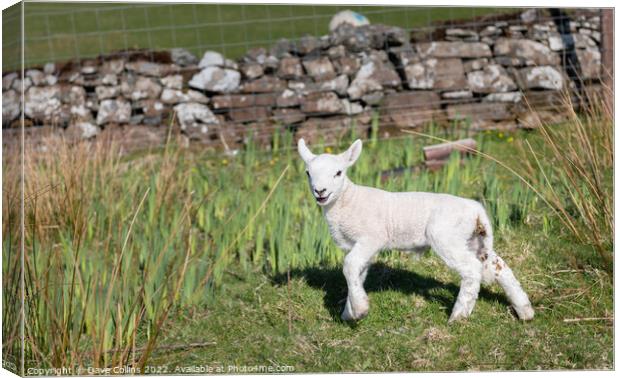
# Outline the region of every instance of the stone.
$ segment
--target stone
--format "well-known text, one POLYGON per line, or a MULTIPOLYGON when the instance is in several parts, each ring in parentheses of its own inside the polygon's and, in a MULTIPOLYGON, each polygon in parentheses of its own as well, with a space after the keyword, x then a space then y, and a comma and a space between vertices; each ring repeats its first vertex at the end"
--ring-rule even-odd
POLYGON ((517 58, 521 58, 527 61, 531 61, 535 65, 555 65, 559 64, 559 56, 552 52, 550 48, 538 42, 526 39, 518 39, 500 38, 495 42, 494 49, 494 54, 497 56, 505 56, 517 58))
POLYGON ((125 65, 124 61, 120 59, 112 59, 114 60, 105 61, 102 65, 100 71, 104 74, 109 74, 118 75, 122 73, 124 69, 125 65))
POLYGON ((466 73, 473 71, 481 70, 486 66, 490 63, 489 62, 487 58, 480 58, 478 59, 471 59, 463 61, 463 71, 466 73))
POLYGON ((462 42, 431 42, 429 43, 421 43, 416 46, 419 54, 423 57, 450 58, 476 58, 491 57, 492 55, 491 51, 488 45, 483 43, 477 42, 466 43, 462 42))
POLYGON ((362 96, 361 99, 365 104, 372 106, 380 104, 385 95, 383 91, 376 91, 374 92, 368 93, 362 96))
POLYGON ((478 35, 474 30, 470 30, 459 28, 450 28, 445 30, 445 39, 448 41, 459 41, 472 42, 476 42, 480 39, 478 35))
POLYGON ((399 92, 386 95, 381 104, 380 109, 383 118, 388 125, 400 128, 417 127, 428 123, 432 121, 436 114, 440 113, 440 99, 437 93, 430 91, 408 91, 404 92, 399 92))
POLYGON ((347 52, 345 47, 342 45, 331 46, 326 52, 326 55, 332 60, 346 56, 347 52))
POLYGON ((4 125, 7 125, 11 122, 15 120, 20 116, 21 112, 21 100, 20 96, 17 91, 10 89, 2 93, 2 120, 4 125))
POLYGON ((341 99, 343 111, 344 114, 350 115, 354 115, 359 114, 363 112, 364 108, 360 103, 356 102, 350 102, 348 99, 344 98, 345 99, 341 99))
POLYGON ((12 84, 11 88, 21 93, 22 89, 22 85, 24 91, 28 91, 28 90, 32 85, 32 81, 29 77, 25 77, 23 81, 19 78, 15 79, 12 84))
POLYGON ((174 104, 192 102, 203 104, 207 104, 210 99, 200 92, 193 90, 189 90, 186 92, 179 90, 167 88, 164 88, 161 95, 160 100, 165 104, 174 104))
POLYGON ((265 107, 259 106, 253 106, 255 107, 237 108, 230 109, 228 114, 232 121, 237 122, 246 122, 266 120, 270 117, 270 109, 265 107))
POLYGON ((532 65, 535 64, 531 61, 526 61, 523 57, 519 57, 499 56, 499 57, 494 58, 496 64, 498 64, 504 67, 520 67, 528 65, 532 65))
POLYGON ((183 103, 175 106, 174 109, 181 128, 190 139, 205 139, 211 128, 216 127, 220 123, 218 119, 206 105, 197 103, 183 103))
POLYGON ((13 72, 3 76, 2 81, 2 91, 6 91, 12 88, 15 80, 18 79, 18 74, 15 72, 13 72))
POLYGON ((31 79, 33 85, 38 86, 46 84, 45 75, 42 71, 35 69, 30 69, 25 71, 25 75, 31 79))
POLYGON ((549 66, 542 66, 538 67, 529 67, 519 70, 520 85, 524 89, 541 89, 562 90, 564 83, 564 79, 562 74, 556 68, 549 66))
POLYGON ((181 90, 183 87, 183 76, 179 74, 174 74, 176 75, 172 75, 166 76, 160 79, 162 84, 165 88, 176 89, 181 90))
POLYGON ((522 93, 517 91, 513 92, 492 93, 484 97, 483 102, 500 102, 517 103, 522 100, 522 93))
POLYGON ((492 25, 487 25, 484 29, 480 31, 479 36, 482 37, 495 37, 500 36, 502 32, 500 28, 497 27, 492 25))
POLYGON ((43 72, 48 75, 52 75, 56 72, 56 68, 55 63, 51 62, 49 62, 44 65, 43 72))
POLYGON ((101 84, 106 85, 117 85, 118 83, 118 79, 117 75, 109 73, 105 74, 104 74, 101 79, 101 84))
POLYGON ((296 79, 301 78, 304 74, 302 66, 299 58, 295 57, 283 57, 279 62, 279 67, 277 71, 277 76, 283 79, 296 79))
POLYGON ((245 93, 257 93, 278 92, 284 90, 286 87, 286 82, 276 77, 272 76, 264 76, 258 79, 246 82, 242 86, 241 91, 245 93))
POLYGON ((329 23, 329 31, 331 32, 346 24, 347 25, 353 27, 359 27, 370 23, 368 19, 363 15, 357 12, 352 11, 347 9, 348 10, 342 10, 333 15, 329 23))
POLYGON ((302 112, 312 114, 334 114, 341 113, 343 110, 342 103, 336 94, 332 92, 314 92, 305 97, 301 105, 302 112))
POLYGON ((77 121, 89 121, 87 122, 93 121, 93 116, 91 110, 84 104, 79 104, 75 105, 70 106, 70 113, 72 118, 77 121))
POLYGON ((571 35, 573 39, 576 50, 577 49, 597 48, 597 43, 589 36, 584 34, 578 33, 580 34, 573 34, 571 35))
POLYGON ((117 85, 115 86, 97 86, 95 89, 96 94, 98 99, 100 100, 118 97, 119 96, 121 92, 121 87, 117 85))
POLYGON ((286 89, 276 98, 276 104, 278 108, 295 107, 300 105, 303 99, 303 96, 297 92, 290 89, 286 89))
POLYGON ((507 92, 516 90, 517 87, 513 80, 508 76, 504 68, 498 65, 488 65, 481 71, 474 71, 467 74, 467 79, 470 89, 475 93, 481 93, 485 94, 499 92, 507 92))
POLYGON ((295 124, 303 121, 306 119, 306 115, 298 109, 290 108, 280 108, 278 109, 274 109, 272 119, 277 122, 287 125, 291 124, 295 124))
POLYGON ((192 77, 188 84, 190 87, 211 92, 228 93, 234 92, 239 88, 241 77, 240 73, 238 71, 212 66, 204 68, 204 69, 192 77))
POLYGON ((247 62, 251 62, 261 64, 263 64, 267 56, 267 52, 265 48, 261 47, 258 47, 254 48, 248 49, 243 58, 243 61, 247 62))
POLYGON ((131 116, 131 104, 123 99, 107 99, 100 102, 99 109, 97 115, 97 125, 101 125, 109 123, 116 123, 120 124, 124 123, 128 123, 131 116))
POLYGON ((261 94, 251 94, 229 95, 225 95, 215 96, 211 98, 212 108, 214 110, 250 107, 270 107, 276 105, 277 94, 273 93, 263 93, 261 94))
POLYGON ((344 56, 336 58, 332 58, 333 65, 337 74, 344 74, 349 76, 353 76, 360 68, 360 60, 355 57, 346 55, 348 56, 344 56))
POLYGON ((441 97, 447 99, 463 99, 472 98, 473 96, 473 92, 469 90, 462 90, 460 91, 455 91, 443 92, 441 93, 441 97))
POLYGON ((363 113, 354 117, 348 116, 316 117, 309 118, 300 124, 295 135, 295 139, 303 138, 308 144, 316 143, 320 141, 329 142, 336 142, 342 140, 345 136, 350 136, 352 131, 358 136, 365 138, 368 132, 369 127, 363 113))
POLYGON ((290 53, 295 51, 295 47, 293 43, 287 39, 281 38, 271 47, 270 51, 270 55, 272 55, 279 59, 289 55, 290 53))
POLYGON ((531 8, 521 13, 520 18, 522 22, 526 24, 530 24, 534 23, 537 19, 538 18, 537 9, 533 8, 531 8))
POLYGON ((137 74, 146 76, 157 77, 161 77, 169 74, 176 70, 174 66, 169 65, 144 61, 137 61, 135 62, 129 62, 125 64, 125 68, 129 71, 135 72, 137 74))
POLYGON ((484 120, 499 121, 514 118, 507 103, 494 103, 485 102, 481 103, 449 104, 446 108, 446 112, 448 120, 453 121, 473 121, 484 120))
POLYGON ((183 48, 173 48, 170 50, 170 54, 172 62, 177 65, 183 67, 195 65, 198 63, 197 57, 187 50, 183 48))
POLYGON ((321 48, 321 43, 319 39, 313 36, 309 35, 304 35, 297 41, 296 48, 296 52, 300 55, 305 55, 318 54, 321 48))
POLYGON ((418 63, 413 64, 406 66, 404 70, 408 83, 410 89, 427 89, 450 90, 458 90, 467 88, 467 84, 461 59, 452 58, 446 59, 439 59, 431 58, 418 63))
POLYGON ((252 80, 261 77, 264 73, 263 66, 262 68, 261 64, 257 63, 250 62, 250 63, 241 64, 240 67, 240 71, 246 79, 252 80))
POLYGON ((581 72, 581 79, 596 79, 600 78, 601 74, 601 52, 597 49, 580 49, 575 51, 576 52, 581 72))
POLYGON ((53 117, 57 116, 62 104, 60 100, 61 96, 61 90, 59 86, 51 86, 39 87, 33 86, 28 89, 25 94, 25 116, 29 118, 40 122, 44 122, 49 124, 53 117))
POLYGON ((321 91, 332 91, 336 93, 341 96, 346 96, 349 83, 348 75, 340 75, 333 79, 321 82, 315 84, 316 90, 321 91))
POLYGON ((528 38, 540 41, 544 41, 548 39, 550 35, 551 29, 552 28, 548 25, 542 24, 534 24, 528 32, 528 38))
POLYGON ((92 75, 97 73, 98 69, 96 62, 84 62, 85 65, 81 67, 80 72, 81 74, 86 75, 92 75))
POLYGON ((394 69, 389 65, 376 60, 369 60, 360 68, 348 89, 347 92, 351 100, 359 99, 364 95, 376 91, 380 91, 386 88, 396 88, 400 86, 401 82, 400 78, 394 69))
POLYGON ((203 68, 215 66, 216 67, 224 67, 225 63, 225 59, 223 55, 217 52, 213 51, 206 51, 203 56, 198 65, 199 68, 203 68))
POLYGON ((125 97, 135 101, 137 100, 149 98, 154 99, 159 98, 162 91, 162 87, 155 78, 140 76, 136 78, 135 76, 128 76, 126 80, 122 81, 121 86, 121 91, 125 97))
POLYGON ((317 59, 303 60, 303 65, 307 74, 311 76, 315 81, 320 81, 333 79, 336 75, 334 68, 329 58, 325 57, 321 57, 317 59))
POLYGON ((74 85, 62 85, 60 87, 59 98, 61 102, 65 104, 76 105, 82 105, 86 103, 87 94, 84 88, 80 86, 74 85))
POLYGON ((79 122, 70 123, 65 132, 65 136, 71 139, 80 139, 84 140, 93 138, 99 135, 101 131, 99 127, 91 122, 81 121, 77 121, 79 122))
POLYGON ((265 74, 274 74, 279 66, 279 59, 272 55, 269 55, 265 60, 265 61, 262 65, 265 74))

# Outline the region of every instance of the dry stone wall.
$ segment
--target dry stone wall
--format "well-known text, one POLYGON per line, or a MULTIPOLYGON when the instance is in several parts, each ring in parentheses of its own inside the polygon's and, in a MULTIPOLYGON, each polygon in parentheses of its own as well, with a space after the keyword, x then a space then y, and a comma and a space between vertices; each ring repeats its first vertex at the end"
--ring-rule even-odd
POLYGON ((561 34, 556 21, 540 10, 531 9, 506 20, 444 27, 441 40, 417 41, 414 33, 398 27, 376 24, 356 28, 345 25, 322 37, 306 36, 295 41, 282 39, 269 48, 253 48, 235 62, 217 52, 208 51, 199 59, 183 49, 160 52, 130 51, 78 62, 52 63, 26 70, 23 82, 17 73, 4 73, 3 80, 3 134, 9 138, 20 117, 20 87, 25 87, 25 126, 50 126, 69 138, 84 139, 113 136, 133 147, 156 145, 163 142, 169 124, 189 141, 214 146, 239 147, 250 135, 265 145, 277 129, 288 128, 311 142, 336 138, 354 128, 363 136, 374 117, 379 116, 382 133, 388 134, 427 123, 460 123, 475 130, 531 127, 539 121, 557 121, 562 115, 557 110, 562 90, 597 84, 601 73, 600 20, 597 12, 573 15, 567 32, 561 34), (578 79, 567 76, 566 59, 572 53, 578 61, 578 79))

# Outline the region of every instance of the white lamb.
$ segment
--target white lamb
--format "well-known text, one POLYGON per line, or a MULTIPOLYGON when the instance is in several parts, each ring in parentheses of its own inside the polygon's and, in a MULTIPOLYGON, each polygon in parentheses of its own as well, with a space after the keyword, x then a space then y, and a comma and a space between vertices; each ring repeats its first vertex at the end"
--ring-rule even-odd
POLYGON ((356 140, 347 151, 338 155, 326 154, 314 155, 301 138, 298 142, 298 151, 306 165, 310 188, 327 221, 331 235, 338 246, 346 251, 343 270, 348 286, 348 294, 345 307, 341 317, 345 320, 358 320, 368 315, 369 301, 363 285, 371 261, 379 251, 391 249, 419 252, 431 247, 446 264, 461 275, 460 290, 449 320, 450 322, 468 317, 473 309, 482 283, 499 282, 520 319, 527 320, 534 318, 534 310, 526 294, 508 266, 493 250, 492 228, 483 206, 475 201, 450 195, 420 192, 406 192, 394 193, 355 184, 348 179, 345 171, 355 163, 362 151, 362 141, 356 140))

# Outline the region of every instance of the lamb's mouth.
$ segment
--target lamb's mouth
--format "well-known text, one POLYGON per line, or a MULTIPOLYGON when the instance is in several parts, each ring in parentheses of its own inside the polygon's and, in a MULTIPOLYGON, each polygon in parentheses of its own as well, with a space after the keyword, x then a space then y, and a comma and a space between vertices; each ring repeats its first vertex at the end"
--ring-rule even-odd
POLYGON ((317 202, 320 204, 324 204, 327 200, 331 194, 331 193, 327 194, 326 196, 322 197, 315 197, 317 202))

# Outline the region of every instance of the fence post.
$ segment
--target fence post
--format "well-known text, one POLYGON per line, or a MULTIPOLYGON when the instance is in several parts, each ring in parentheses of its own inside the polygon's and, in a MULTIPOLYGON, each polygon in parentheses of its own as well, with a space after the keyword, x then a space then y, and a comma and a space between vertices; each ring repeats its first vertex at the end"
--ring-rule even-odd
POLYGON ((601 74, 603 83, 611 89, 612 96, 605 96, 605 98, 608 103, 609 109, 613 110, 614 86, 614 61, 613 57, 614 49, 614 8, 606 8, 601 10, 601 74))

